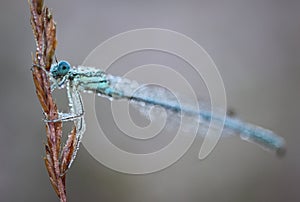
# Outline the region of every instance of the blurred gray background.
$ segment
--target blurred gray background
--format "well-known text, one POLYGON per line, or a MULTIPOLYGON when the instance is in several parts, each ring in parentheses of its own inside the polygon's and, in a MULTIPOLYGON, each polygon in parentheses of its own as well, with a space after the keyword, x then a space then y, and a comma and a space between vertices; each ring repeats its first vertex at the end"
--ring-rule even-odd
MULTIPOLYGON (((225 1, 100 1, 93 0, 83 1, 74 0, 49 1, 45 3, 52 9, 57 25, 58 45, 56 55, 70 61, 75 65, 81 64, 84 59, 98 44, 119 33, 133 29, 152 27, 169 29, 185 34, 204 47, 213 59, 219 69, 225 84, 228 102, 240 118, 270 128, 287 139, 287 155, 283 158, 278 158, 271 153, 266 152, 258 147, 241 141, 237 138, 228 138, 220 141, 213 153, 205 160, 199 161, 197 155, 201 142, 197 141, 182 159, 167 169, 152 174, 135 176, 116 172, 105 167, 92 158, 82 146, 77 158, 67 177, 67 190, 69 201, 223 201, 299 201, 300 173, 299 149, 300 141, 300 106, 300 69, 300 1, 233 0, 225 1)), ((27 1, 2 1, 0 11, 1 33, 0 31, 1 48, 0 89, 1 93, 0 110, 1 115, 0 122, 1 139, 0 144, 0 201, 58 201, 50 183, 43 162, 45 133, 41 110, 36 96, 30 72, 31 60, 31 53, 36 49, 29 21, 29 12, 27 1)), ((154 57, 152 63, 158 62, 154 57)))

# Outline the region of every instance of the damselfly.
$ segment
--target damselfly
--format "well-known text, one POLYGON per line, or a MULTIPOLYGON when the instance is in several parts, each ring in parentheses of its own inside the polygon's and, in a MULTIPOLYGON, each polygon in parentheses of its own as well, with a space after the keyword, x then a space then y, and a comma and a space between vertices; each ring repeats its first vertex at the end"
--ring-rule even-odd
MULTIPOLYGON (((50 72, 48 74, 52 83, 51 90, 58 88, 62 88, 66 87, 70 109, 70 113, 59 113, 59 118, 55 120, 46 120, 51 122, 62 121, 74 121, 77 131, 77 143, 69 168, 76 156, 85 128, 83 103, 81 97, 80 92, 92 92, 98 95, 112 99, 125 99, 131 102, 141 104, 140 107, 151 106, 158 106, 177 114, 183 114, 187 116, 194 117, 208 123, 211 121, 217 122, 222 120, 219 116, 213 115, 209 110, 201 109, 197 111, 192 109, 187 106, 182 106, 177 103, 160 96, 150 96, 147 92, 135 94, 134 91, 141 86, 137 82, 128 80, 127 78, 113 76, 101 70, 90 67, 86 67, 80 66, 76 68, 71 66, 67 61, 59 61, 51 66, 50 72)), ((268 149, 280 153, 284 150, 285 143, 284 139, 271 131, 254 125, 249 124, 228 116, 225 118, 224 127, 240 135, 245 140, 256 143, 268 149)))

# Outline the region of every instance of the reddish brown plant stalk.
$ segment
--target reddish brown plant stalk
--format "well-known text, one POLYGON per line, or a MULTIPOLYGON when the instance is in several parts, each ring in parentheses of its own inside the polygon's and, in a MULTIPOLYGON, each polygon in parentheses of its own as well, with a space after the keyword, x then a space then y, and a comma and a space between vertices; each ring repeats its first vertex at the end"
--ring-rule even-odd
POLYGON ((61 202, 67 202, 66 193, 66 186, 65 181, 66 171, 70 162, 76 143, 76 128, 74 127, 70 134, 64 147, 61 147, 62 127, 62 122, 50 122, 58 118, 58 112, 57 107, 52 97, 49 78, 46 72, 50 69, 57 42, 56 37, 56 25, 48 8, 43 6, 43 0, 33 0, 29 3, 31 15, 31 24, 36 43, 36 50, 33 59, 33 63, 32 74, 36 90, 36 93, 44 113, 46 121, 46 126, 47 142, 45 145, 46 155, 44 159, 51 183, 61 202))

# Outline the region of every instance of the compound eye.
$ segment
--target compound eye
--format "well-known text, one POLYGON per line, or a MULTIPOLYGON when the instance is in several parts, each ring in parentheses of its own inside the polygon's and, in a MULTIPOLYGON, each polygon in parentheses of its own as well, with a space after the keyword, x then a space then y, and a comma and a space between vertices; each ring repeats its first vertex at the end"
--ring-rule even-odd
POLYGON ((65 61, 60 61, 58 64, 57 74, 61 76, 62 76, 66 75, 69 71, 71 67, 69 63, 65 61))

